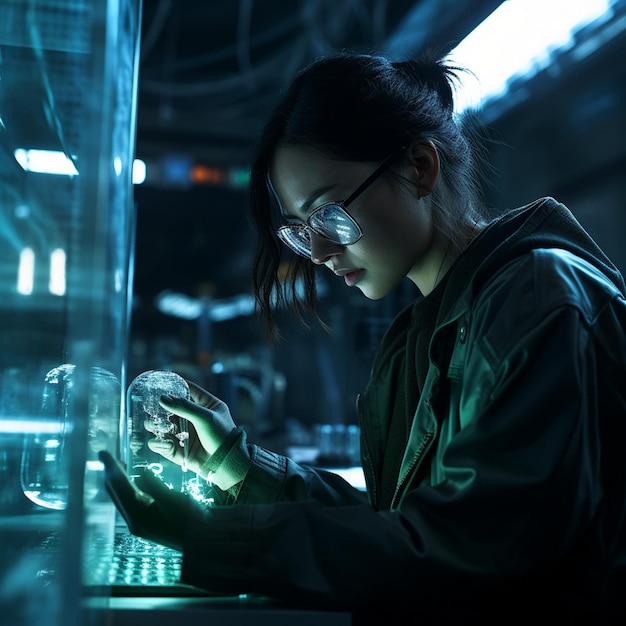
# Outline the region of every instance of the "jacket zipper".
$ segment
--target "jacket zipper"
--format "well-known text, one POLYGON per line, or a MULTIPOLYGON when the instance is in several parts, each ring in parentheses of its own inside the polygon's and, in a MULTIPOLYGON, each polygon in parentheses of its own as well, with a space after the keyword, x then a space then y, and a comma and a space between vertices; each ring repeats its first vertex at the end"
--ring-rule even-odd
POLYGON ((368 487, 370 501, 373 506, 377 508, 378 498, 378 493, 377 489, 376 476, 373 470, 373 466, 369 444, 368 435, 361 419, 360 405, 361 395, 358 393, 356 400, 356 406, 357 414, 363 435, 362 440, 365 447, 362 456, 362 463, 364 472, 366 476, 366 484, 368 487))
POLYGON ((413 473, 424 452, 428 447, 435 435, 436 429, 427 432, 424 436, 407 471, 401 481, 397 484, 391 504, 391 511, 398 507, 395 506, 400 492, 406 484, 413 473))

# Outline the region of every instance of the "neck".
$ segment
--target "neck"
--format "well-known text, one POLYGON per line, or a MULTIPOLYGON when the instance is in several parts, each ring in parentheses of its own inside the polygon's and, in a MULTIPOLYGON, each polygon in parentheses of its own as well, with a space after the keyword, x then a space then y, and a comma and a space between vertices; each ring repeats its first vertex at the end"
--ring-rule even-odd
POLYGON ((417 287, 424 296, 429 295, 441 280, 458 254, 455 254, 455 248, 451 240, 437 238, 433 243, 427 258, 419 266, 415 267, 409 272, 408 277, 417 287))
POLYGON ((472 242, 484 228, 484 224, 475 223, 468 229, 461 246, 457 244, 451 239, 437 239, 433 244, 429 258, 425 265, 410 272, 408 278, 417 286, 421 293, 425 296, 429 295, 441 281, 456 259, 472 242))
POLYGON ((444 254, 440 265, 434 280, 432 287, 430 291, 432 292, 436 287, 445 274, 452 263, 454 259, 451 259, 448 264, 448 260, 451 256, 452 242, 448 240, 445 250, 445 254, 444 254))

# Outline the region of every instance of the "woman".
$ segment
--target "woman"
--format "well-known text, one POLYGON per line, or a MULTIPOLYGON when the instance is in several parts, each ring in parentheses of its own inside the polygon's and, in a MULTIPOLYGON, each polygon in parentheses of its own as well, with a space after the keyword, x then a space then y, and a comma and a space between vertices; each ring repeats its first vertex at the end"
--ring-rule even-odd
MULTIPOLYGON (((222 505, 204 511, 147 475, 131 487, 119 466, 105 453, 108 489, 134 533, 183 551, 183 582, 225 593, 253 592, 310 605, 352 610, 355 621, 376 616, 390 620, 409 611, 417 624, 523 623, 539 615, 556 623, 613 623, 626 615, 626 467, 622 450, 626 436, 626 288, 619 272, 563 205, 548 197, 490 219, 480 201, 479 155, 453 113, 454 70, 439 59, 392 63, 375 56, 344 54, 316 61, 293 81, 266 126, 253 164, 251 207, 260 238, 254 269, 257 303, 271 333, 278 334, 271 315, 277 300, 292 302, 298 316, 315 310, 315 270, 323 265, 370 299, 383 298, 407 277, 422 294, 393 321, 378 350, 369 383, 357 399, 366 495, 333 474, 302 465, 247 442, 223 402, 191 383, 193 402, 163 396, 161 405, 194 424, 187 463, 229 496, 222 505), (286 254, 291 260, 287 280, 278 271, 286 254), (301 283, 305 285, 304 301, 292 296, 301 283)), ((175 441, 150 444, 172 462, 183 463, 175 441)))

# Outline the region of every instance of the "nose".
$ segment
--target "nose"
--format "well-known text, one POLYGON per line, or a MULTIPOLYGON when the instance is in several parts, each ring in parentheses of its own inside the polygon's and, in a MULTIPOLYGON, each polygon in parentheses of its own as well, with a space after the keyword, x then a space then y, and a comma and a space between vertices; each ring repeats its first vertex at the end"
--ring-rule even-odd
POLYGON ((310 230, 311 261, 316 264, 321 265, 325 264, 331 257, 339 253, 343 250, 344 246, 336 243, 311 231, 310 230))

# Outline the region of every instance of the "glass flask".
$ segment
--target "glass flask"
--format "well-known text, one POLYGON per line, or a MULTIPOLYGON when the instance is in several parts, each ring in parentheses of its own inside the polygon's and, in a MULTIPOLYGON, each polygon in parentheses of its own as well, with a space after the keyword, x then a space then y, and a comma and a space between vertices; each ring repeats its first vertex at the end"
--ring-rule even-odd
MULTIPOLYGON (((66 452, 69 437, 73 430, 71 426, 72 397, 76 382, 76 368, 74 364, 65 363, 50 370, 44 378, 40 416, 33 431, 25 436, 21 462, 20 477, 23 492, 32 502, 44 508, 62 510, 67 506, 69 464, 66 452)), ((87 439, 88 443, 83 496, 86 501, 92 500, 100 490, 102 467, 96 456, 99 450, 110 449, 116 440, 119 429, 121 398, 121 388, 118 379, 108 370, 98 367, 91 367, 89 381, 89 409, 87 439)))
POLYGON ((25 438, 21 464, 20 478, 23 492, 33 503, 46 508, 60 510, 65 509, 67 504, 68 480, 68 466, 64 453, 68 425, 70 421, 69 413, 74 380, 75 364, 63 364, 50 370, 44 378, 40 419, 34 432, 28 434, 25 438))
POLYGON ((169 439, 173 437, 186 453, 188 449, 189 427, 187 420, 177 417, 160 405, 159 398, 163 394, 190 399, 189 386, 183 378, 174 372, 166 370, 149 370, 137 376, 128 387, 127 398, 127 465, 129 477, 134 478, 146 467, 171 488, 189 494, 197 500, 206 504, 212 504, 211 485, 188 468, 185 459, 180 466, 150 449, 147 441, 151 439, 169 439))

